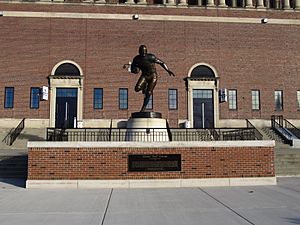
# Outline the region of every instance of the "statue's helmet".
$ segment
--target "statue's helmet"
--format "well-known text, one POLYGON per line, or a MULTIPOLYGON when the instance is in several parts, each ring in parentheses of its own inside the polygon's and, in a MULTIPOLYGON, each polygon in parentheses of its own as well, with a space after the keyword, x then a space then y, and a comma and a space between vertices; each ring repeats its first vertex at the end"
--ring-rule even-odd
POLYGON ((139 55, 144 56, 147 54, 147 47, 145 45, 141 45, 139 48, 139 55))

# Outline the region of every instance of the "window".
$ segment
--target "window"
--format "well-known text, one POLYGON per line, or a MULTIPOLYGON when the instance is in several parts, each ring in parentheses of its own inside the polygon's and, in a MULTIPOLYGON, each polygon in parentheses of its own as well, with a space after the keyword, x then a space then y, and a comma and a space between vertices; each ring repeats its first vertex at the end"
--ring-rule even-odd
POLYGON ((103 89, 101 88, 94 88, 94 109, 103 109, 103 89))
POLYGON ((128 109, 128 89, 126 88, 120 88, 119 91, 119 108, 122 109, 128 109))
POLYGON ((34 109, 38 109, 39 107, 39 96, 40 88, 36 87, 32 87, 31 89, 30 96, 30 108, 34 109))
POLYGON ((260 110, 260 91, 258 90, 253 90, 251 91, 252 101, 252 110, 260 110))
POLYGON ((146 109, 151 109, 149 110, 153 109, 153 95, 151 95, 148 103, 146 106, 146 109))
POLYGON ((274 92, 275 102, 275 110, 278 111, 282 111, 283 109, 283 91, 281 90, 277 90, 274 92))
POLYGON ((14 88, 12 87, 5 87, 5 97, 4 108, 13 108, 14 100, 14 88))
POLYGON ((297 109, 300 110, 300 91, 297 91, 297 109))
POLYGON ((172 110, 176 110, 178 106, 177 105, 177 89, 169 89, 168 92, 168 101, 169 109, 172 110))
POLYGON ((228 90, 228 97, 229 109, 233 110, 237 110, 237 91, 235 90, 228 90))

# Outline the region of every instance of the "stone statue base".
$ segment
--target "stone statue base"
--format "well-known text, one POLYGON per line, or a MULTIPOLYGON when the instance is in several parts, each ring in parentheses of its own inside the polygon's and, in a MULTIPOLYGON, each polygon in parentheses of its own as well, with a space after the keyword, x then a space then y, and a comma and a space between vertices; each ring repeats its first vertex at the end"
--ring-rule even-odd
POLYGON ((167 129, 166 120, 161 118, 161 113, 155 112, 134 112, 128 121, 127 124, 127 128, 125 140, 127 141, 148 142, 162 142, 169 141, 169 138, 167 129))

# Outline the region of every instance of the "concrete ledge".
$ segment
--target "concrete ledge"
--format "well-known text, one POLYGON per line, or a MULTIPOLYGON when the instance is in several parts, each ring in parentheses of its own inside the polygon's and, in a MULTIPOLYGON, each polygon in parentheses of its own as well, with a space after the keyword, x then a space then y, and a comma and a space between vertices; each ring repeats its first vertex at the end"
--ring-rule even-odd
POLYGON ((192 187, 210 187, 233 186, 247 186, 270 185, 276 185, 277 183, 276 177, 258 177, 254 178, 222 178, 200 179, 177 179, 143 180, 26 180, 26 188, 39 188, 43 189, 60 188, 76 188, 80 189, 95 188, 169 188, 192 187))
POLYGON ((32 148, 118 148, 122 147, 135 148, 169 148, 192 147, 249 147, 275 147, 275 140, 265 140, 259 141, 255 140, 253 141, 205 141, 197 142, 199 141, 191 142, 193 141, 187 142, 39 142, 28 142, 27 147, 32 148))

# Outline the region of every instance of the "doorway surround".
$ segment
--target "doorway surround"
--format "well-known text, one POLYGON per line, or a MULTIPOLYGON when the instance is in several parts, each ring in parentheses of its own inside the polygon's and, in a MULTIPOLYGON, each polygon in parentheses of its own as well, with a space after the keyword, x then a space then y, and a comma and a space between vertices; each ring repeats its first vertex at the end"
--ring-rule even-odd
POLYGON ((191 127, 194 128, 194 120, 193 103, 194 105, 193 98, 193 90, 212 90, 213 92, 213 100, 214 116, 213 114, 214 120, 214 127, 218 127, 219 125, 219 96, 218 92, 219 88, 219 78, 215 69, 215 68, 208 64, 204 63, 197 63, 191 67, 188 73, 188 77, 186 78, 185 78, 187 90, 188 105, 187 109, 188 119, 190 122, 191 127), (203 73, 200 71, 201 72, 197 74, 197 70, 200 68, 205 68, 205 70, 210 71, 209 74, 203 73))
POLYGON ((56 64, 53 68, 51 72, 51 75, 48 76, 49 82, 50 105, 50 117, 49 126, 51 127, 55 127, 56 113, 56 89, 59 88, 77 88, 78 95, 77 98, 77 121, 82 121, 83 117, 83 82, 84 78, 82 70, 80 66, 75 62, 71 60, 65 60, 56 64), (64 75, 65 74, 56 74, 57 69, 61 68, 62 65, 66 65, 68 64, 74 66, 77 70, 76 74, 69 73, 64 75))

